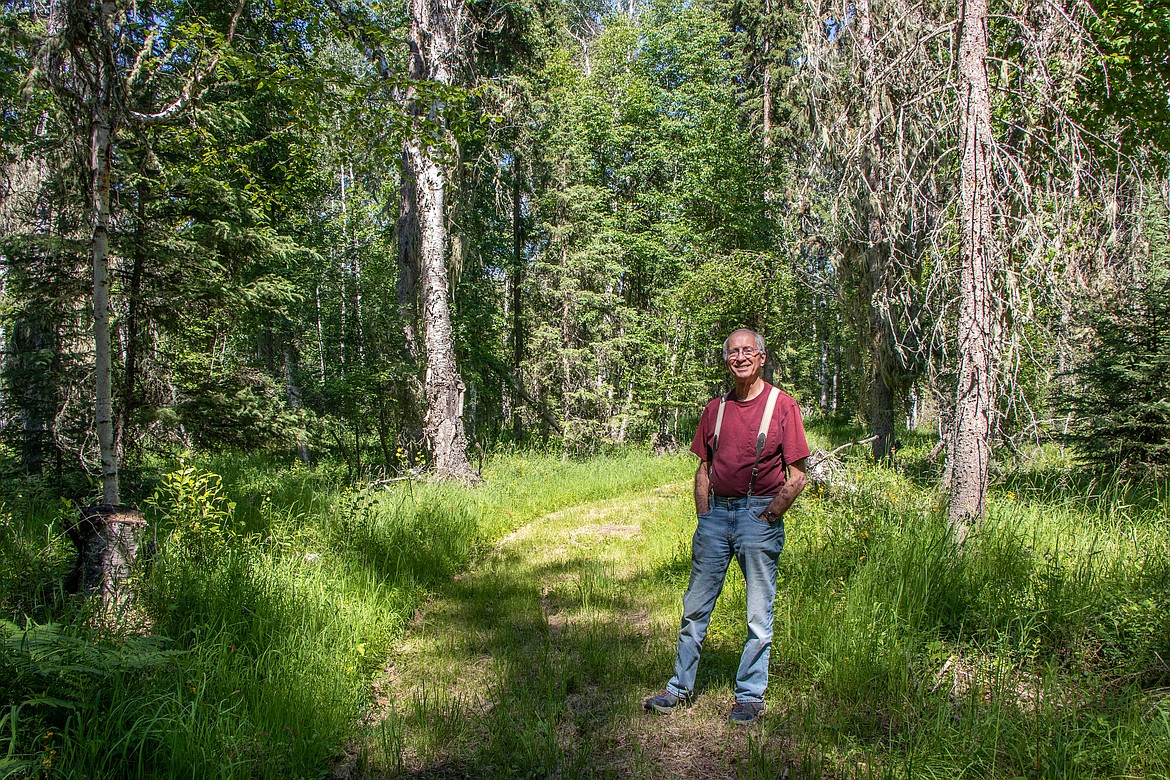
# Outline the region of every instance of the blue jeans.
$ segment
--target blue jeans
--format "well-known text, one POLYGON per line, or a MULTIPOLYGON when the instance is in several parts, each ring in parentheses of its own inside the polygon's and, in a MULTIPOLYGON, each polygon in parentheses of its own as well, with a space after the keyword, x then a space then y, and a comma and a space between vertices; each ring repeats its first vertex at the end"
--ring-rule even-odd
POLYGON ((688 589, 683 596, 683 613, 673 676, 666 687, 671 693, 686 697, 693 693, 701 648, 716 601, 721 592, 730 560, 734 555, 745 578, 747 603, 747 636, 736 677, 735 697, 737 702, 762 702, 767 685, 779 556, 784 545, 785 535, 782 519, 770 525, 758 518, 771 501, 769 495, 736 498, 713 497, 709 511, 699 516, 692 542, 692 567, 688 589))

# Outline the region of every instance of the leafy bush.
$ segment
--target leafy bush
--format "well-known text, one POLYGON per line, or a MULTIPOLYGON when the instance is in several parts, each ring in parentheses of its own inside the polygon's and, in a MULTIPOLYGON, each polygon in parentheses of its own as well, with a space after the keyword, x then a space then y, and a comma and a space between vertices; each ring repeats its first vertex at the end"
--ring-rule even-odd
POLYGON ((181 462, 178 470, 165 474, 155 492, 145 503, 152 509, 157 523, 169 531, 168 545, 173 545, 184 554, 202 557, 221 551, 235 534, 233 517, 235 503, 226 497, 220 476, 181 462))

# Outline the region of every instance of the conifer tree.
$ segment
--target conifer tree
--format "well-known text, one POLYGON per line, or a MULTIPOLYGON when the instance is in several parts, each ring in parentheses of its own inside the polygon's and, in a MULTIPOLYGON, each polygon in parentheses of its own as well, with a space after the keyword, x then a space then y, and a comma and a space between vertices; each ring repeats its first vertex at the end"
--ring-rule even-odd
POLYGON ((1071 418, 1065 440, 1078 446, 1079 458, 1100 471, 1116 467, 1131 473, 1164 475, 1170 471, 1170 276, 1146 280, 1117 292, 1092 308, 1089 317, 1090 338, 1083 357, 1072 370, 1072 385, 1060 401, 1071 418))

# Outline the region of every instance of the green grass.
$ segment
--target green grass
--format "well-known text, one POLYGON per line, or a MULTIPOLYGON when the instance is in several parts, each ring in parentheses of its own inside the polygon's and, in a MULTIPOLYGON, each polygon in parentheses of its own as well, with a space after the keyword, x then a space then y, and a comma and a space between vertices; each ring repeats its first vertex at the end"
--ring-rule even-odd
POLYGON ((396 482, 389 489, 355 490, 329 465, 312 470, 259 458, 195 460, 142 488, 160 490, 153 513, 160 551, 141 581, 138 616, 148 619, 149 636, 110 630, 56 588, 72 554, 61 532, 73 509, 28 483, 4 485, 0 532, 0 642, 0 777, 318 777, 340 762, 367 776, 426 775, 620 777, 691 776, 792 777, 1170 777, 1170 491, 1163 485, 1091 481, 1052 457, 1002 478, 990 497, 988 518, 961 551, 952 546, 924 457, 930 447, 914 439, 902 451, 904 470, 874 469, 859 446, 845 452, 845 484, 805 494, 787 519, 788 546, 782 556, 768 713, 759 726, 736 730, 724 722, 743 636, 743 581, 733 566, 708 634, 694 707, 661 719, 642 715, 639 703, 669 677, 694 520, 689 487, 694 459, 630 452, 583 462, 536 456, 498 456, 487 463, 478 487, 396 482))
POLYGON ((0 606, 16 622, 4 624, 1 687, 0 774, 70 777, 316 777, 342 754, 370 700, 370 681, 426 595, 467 567, 490 540, 551 509, 652 484, 677 470, 680 459, 653 459, 631 453, 614 457, 612 470, 547 458, 498 458, 488 468, 502 475, 473 489, 425 483, 397 484, 390 490, 356 490, 342 485, 340 470, 282 466, 264 458, 193 459, 146 488, 159 488, 150 511, 160 548, 142 582, 138 616, 150 626, 153 644, 148 655, 136 636, 118 636, 99 626, 82 606, 61 596, 58 585, 73 556, 62 532, 74 509, 37 493, 32 500, 12 489, 23 514, 3 514, 0 606), (38 637, 42 651, 29 650, 29 637, 38 637))

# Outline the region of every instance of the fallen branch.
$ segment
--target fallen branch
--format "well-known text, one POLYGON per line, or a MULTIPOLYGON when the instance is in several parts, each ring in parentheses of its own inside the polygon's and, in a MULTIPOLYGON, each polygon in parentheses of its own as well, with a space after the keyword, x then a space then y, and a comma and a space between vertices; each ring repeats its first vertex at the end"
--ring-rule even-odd
POLYGON ((809 470, 815 468, 834 456, 839 452, 849 447, 862 444, 868 444, 880 438, 876 435, 867 438, 848 442, 824 454, 816 460, 809 466, 809 470))

